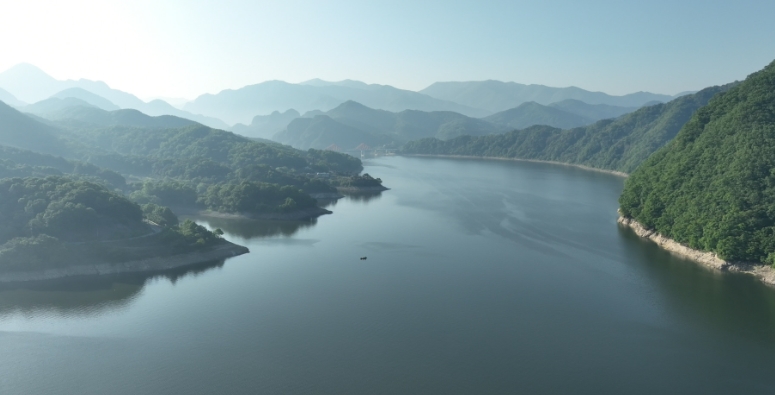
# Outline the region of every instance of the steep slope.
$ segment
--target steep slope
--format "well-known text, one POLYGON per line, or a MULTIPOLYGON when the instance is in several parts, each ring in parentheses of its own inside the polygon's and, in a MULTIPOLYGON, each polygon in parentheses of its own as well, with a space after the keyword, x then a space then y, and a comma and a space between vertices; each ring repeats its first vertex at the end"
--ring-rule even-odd
POLYGON ((546 106, 533 102, 526 102, 515 108, 500 112, 483 118, 486 121, 505 126, 514 129, 521 129, 536 125, 545 125, 560 128, 570 128, 587 125, 595 121, 594 120, 551 106, 546 106))
POLYGON ((455 82, 437 82, 419 92, 435 98, 454 102, 469 106, 473 106, 494 112, 502 111, 516 107, 525 102, 533 101, 537 103, 546 105, 568 99, 575 99, 591 104, 604 104, 627 107, 639 107, 650 101, 666 102, 674 98, 672 96, 643 92, 639 92, 622 96, 614 96, 599 92, 592 92, 576 87, 558 88, 539 85, 526 85, 517 83, 488 80, 489 81, 455 82))
MULTIPOLYGON (((606 119, 616 118, 625 114, 630 113, 638 109, 638 107, 625 107, 602 104, 589 104, 579 100, 567 99, 562 101, 549 104, 549 106, 563 110, 595 121, 606 119)), ((643 104, 645 106, 659 104, 658 102, 651 102, 643 104)))
POLYGON ((0 102, 0 145, 3 145, 57 155, 63 155, 67 153, 68 149, 63 141, 59 139, 57 130, 49 126, 43 124, 25 115, 4 103, 0 102))
POLYGON ((523 130, 517 130, 502 135, 486 136, 476 138, 467 136, 445 141, 428 139, 407 143, 403 149, 405 153, 521 158, 564 162, 629 173, 641 164, 646 158, 673 138, 696 110, 705 105, 713 96, 730 88, 734 83, 720 87, 707 88, 693 95, 683 96, 670 102, 642 108, 614 120, 602 120, 588 126, 565 130, 544 126, 536 126, 523 130))
POLYGON ((722 259, 729 261, 775 262, 775 61, 762 70, 750 75, 744 82, 715 98, 705 107, 696 112, 672 142, 651 157, 627 179, 620 201, 622 215, 636 220, 648 228, 689 247, 715 253, 722 259))
POLYGON ((428 111, 454 111, 471 116, 481 116, 488 115, 487 111, 438 99, 419 93, 384 85, 351 83, 342 85, 338 84, 292 84, 280 81, 269 81, 233 90, 225 90, 217 94, 205 94, 186 104, 185 109, 191 112, 217 117, 231 123, 247 123, 256 115, 269 114, 275 111, 285 111, 292 108, 302 113, 313 110, 329 110, 348 100, 356 101, 372 108, 397 112, 409 109, 428 111))

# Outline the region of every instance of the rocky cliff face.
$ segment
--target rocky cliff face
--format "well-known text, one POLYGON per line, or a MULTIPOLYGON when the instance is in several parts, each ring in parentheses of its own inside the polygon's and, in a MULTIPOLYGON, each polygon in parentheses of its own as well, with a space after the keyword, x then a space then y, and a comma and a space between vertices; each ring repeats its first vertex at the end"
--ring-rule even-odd
POLYGON ((701 251, 690 248, 662 235, 651 229, 648 229, 633 219, 620 216, 616 222, 631 229, 640 237, 649 239, 664 249, 683 257, 687 258, 716 270, 744 273, 754 275, 766 284, 775 286, 775 269, 766 265, 744 262, 729 262, 718 258, 716 254, 709 252, 701 251))

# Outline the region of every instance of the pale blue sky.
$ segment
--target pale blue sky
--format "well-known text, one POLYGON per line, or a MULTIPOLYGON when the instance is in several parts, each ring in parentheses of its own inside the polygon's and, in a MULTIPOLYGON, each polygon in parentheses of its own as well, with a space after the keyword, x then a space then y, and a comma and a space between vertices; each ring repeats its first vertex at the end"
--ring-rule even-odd
POLYGON ((132 2, 27 0, 4 6, 0 21, 3 49, 0 53, 0 71, 22 62, 33 63, 58 79, 83 78, 104 80, 112 86, 144 97, 159 96, 188 97, 275 79, 298 82, 313 78, 330 80, 353 79, 418 90, 436 81, 493 79, 558 86, 572 85, 619 95, 641 90, 671 94, 741 79, 775 59, 775 1, 558 1, 241 1, 141 0, 132 2))

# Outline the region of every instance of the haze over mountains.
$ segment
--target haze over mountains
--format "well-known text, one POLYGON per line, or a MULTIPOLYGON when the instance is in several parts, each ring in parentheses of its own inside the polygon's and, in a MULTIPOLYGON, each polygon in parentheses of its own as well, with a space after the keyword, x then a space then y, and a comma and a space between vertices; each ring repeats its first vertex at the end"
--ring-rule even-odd
POLYGON ((405 110, 397 113, 383 110, 373 109, 353 101, 348 101, 323 114, 312 114, 292 120, 284 130, 274 135, 273 140, 301 149, 314 148, 322 149, 334 144, 345 150, 350 150, 361 144, 366 144, 370 146, 385 145, 395 148, 408 141, 426 137, 436 137, 442 139, 447 139, 463 135, 485 135, 494 133, 505 132, 508 128, 479 119, 448 111, 437 111, 429 112, 413 110, 405 110))
POLYGON ((31 104, 54 97, 61 99, 72 97, 82 100, 99 108, 107 109, 129 108, 138 110, 149 115, 173 115, 187 118, 212 127, 224 129, 229 128, 224 122, 218 119, 180 110, 161 100, 156 100, 146 103, 132 94, 111 88, 105 82, 82 79, 61 81, 55 79, 33 65, 27 64, 20 64, 0 73, 0 87, 11 94, 18 100, 15 105, 13 101, 6 101, 6 103, 22 108, 22 104, 31 104))
POLYGON ((674 96, 644 92, 639 92, 621 96, 615 96, 600 92, 592 92, 576 87, 558 88, 532 84, 528 85, 513 82, 489 81, 455 82, 437 82, 419 92, 441 100, 452 101, 463 105, 474 106, 492 112, 497 112, 516 107, 523 103, 531 101, 545 105, 569 99, 574 99, 590 104, 602 104, 625 107, 640 107, 650 102, 666 102, 683 94, 692 93, 687 92, 674 96))
POLYGON ((235 90, 225 90, 215 95, 206 94, 185 105, 186 110, 220 118, 229 123, 248 123, 257 115, 265 115, 277 111, 283 112, 291 108, 302 113, 314 110, 328 111, 348 100, 356 101, 372 108, 397 112, 409 109, 428 111, 453 111, 469 116, 478 117, 488 115, 487 111, 448 101, 436 99, 420 93, 396 88, 387 85, 367 84, 355 81, 329 82, 313 80, 299 84, 293 84, 281 81, 270 81, 248 86, 235 90))
POLYGON ((282 113, 276 112, 266 116, 256 116, 250 125, 236 124, 231 131, 253 138, 271 139, 300 148, 325 148, 334 144, 345 150, 352 149, 362 143, 371 146, 383 144, 395 149, 406 142, 427 137, 433 137, 444 140, 464 135, 477 136, 495 134, 536 125, 546 125, 559 128, 570 128, 588 125, 602 119, 614 118, 638 109, 603 105, 591 105, 572 99, 546 106, 532 102, 524 103, 518 107, 483 118, 475 118, 448 111, 435 111, 431 112, 412 110, 397 112, 374 109, 354 101, 348 101, 327 112, 312 111, 301 114, 293 109, 282 113))
MULTIPOLYGON (((296 118, 323 114, 349 101, 357 102, 368 108, 399 113, 406 110, 426 112, 454 112, 469 118, 481 118, 499 128, 522 128, 538 124, 564 128, 588 125, 600 119, 613 118, 634 110, 644 105, 671 100, 671 96, 642 92, 621 96, 614 96, 573 87, 559 88, 494 81, 472 82, 438 82, 419 92, 400 89, 387 85, 369 84, 352 80, 333 82, 316 79, 297 84, 280 81, 269 81, 232 90, 228 89, 215 94, 204 94, 190 102, 176 101, 176 107, 163 100, 158 99, 146 102, 129 93, 113 89, 103 82, 84 79, 59 81, 31 64, 20 64, 0 73, 0 100, 26 112, 42 115, 58 112, 67 107, 89 105, 103 110, 134 109, 151 116, 171 115, 191 120, 211 127, 238 132, 251 137, 270 138, 287 127, 296 118)), ((450 136, 466 131, 458 127, 456 132, 445 132, 440 136, 450 136)))

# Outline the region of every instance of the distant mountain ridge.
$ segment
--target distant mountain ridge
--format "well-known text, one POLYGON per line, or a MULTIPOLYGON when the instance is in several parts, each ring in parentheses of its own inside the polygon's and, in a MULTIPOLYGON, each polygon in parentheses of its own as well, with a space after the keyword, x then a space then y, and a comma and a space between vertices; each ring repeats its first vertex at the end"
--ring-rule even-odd
POLYGON ((491 115, 481 119, 497 124, 503 125, 513 129, 523 129, 535 125, 545 125, 564 129, 587 125, 595 121, 593 119, 585 117, 557 108, 550 106, 545 106, 531 101, 521 104, 514 108, 491 115))
POLYGON ((426 137, 433 137, 447 139, 463 135, 482 135, 505 132, 506 128, 483 120, 448 111, 427 112, 414 110, 405 110, 398 113, 370 108, 356 101, 348 101, 325 113, 297 118, 291 121, 285 129, 274 136, 273 140, 302 149, 314 148, 321 149, 334 144, 345 150, 350 150, 363 143, 372 146, 386 144, 395 148, 409 140, 426 137))
POLYGON ((492 80, 485 81, 455 82, 437 82, 419 92, 438 99, 450 101, 469 106, 474 106, 493 112, 497 112, 516 107, 525 102, 533 101, 545 105, 569 99, 574 99, 590 104, 604 104, 625 107, 639 107, 651 101, 666 102, 672 100, 674 96, 665 95, 646 92, 638 92, 622 96, 615 96, 600 92, 592 92, 576 87, 557 88, 540 85, 528 85, 511 82, 504 82, 492 80))
POLYGON ((135 109, 122 109, 111 111, 107 111, 91 106, 70 106, 61 109, 43 114, 42 117, 65 127, 99 127, 122 126, 158 129, 159 128, 180 128, 189 126, 200 125, 196 122, 186 119, 169 115, 155 116, 149 116, 135 109))
POLYGON ((669 102, 641 108, 618 118, 601 120, 587 126, 562 130, 562 129, 539 125, 498 135, 474 137, 464 136, 446 141, 430 138, 411 142, 404 145, 403 152, 411 154, 454 155, 532 159, 569 163, 628 173, 636 168, 654 152, 672 140, 698 109, 706 105, 714 96, 733 87, 736 83, 707 88, 691 95, 686 95, 669 102))
POLYGON ((293 84, 281 81, 269 81, 233 90, 224 90, 217 94, 205 94, 186 104, 184 108, 189 111, 220 118, 230 123, 248 123, 257 115, 270 114, 275 111, 283 112, 291 108, 302 113, 314 110, 328 111, 349 100, 359 102, 371 108, 397 112, 409 109, 424 111, 453 111, 469 116, 476 117, 488 115, 490 112, 474 107, 437 99, 417 92, 400 89, 386 85, 367 84, 354 81, 343 83, 328 83, 317 79, 300 84, 293 84))
MULTIPOLYGON (((88 102, 99 100, 93 96, 86 100, 87 92, 105 101, 125 109, 135 109, 152 116, 171 115, 189 119, 218 129, 229 129, 228 125, 219 119, 200 115, 181 110, 161 100, 156 100, 146 103, 132 94, 111 88, 105 83, 101 81, 93 81, 84 79, 60 81, 55 79, 33 65, 27 64, 20 64, 0 73, 0 88, 10 92, 16 99, 29 103, 35 103, 49 98, 56 95, 57 98, 75 97, 88 102)), ((90 103, 98 107, 102 106, 94 103, 90 103)))

